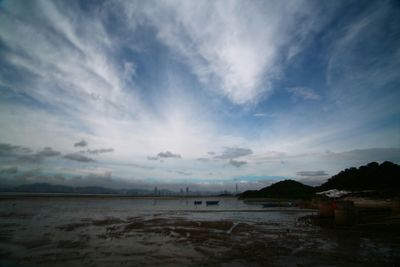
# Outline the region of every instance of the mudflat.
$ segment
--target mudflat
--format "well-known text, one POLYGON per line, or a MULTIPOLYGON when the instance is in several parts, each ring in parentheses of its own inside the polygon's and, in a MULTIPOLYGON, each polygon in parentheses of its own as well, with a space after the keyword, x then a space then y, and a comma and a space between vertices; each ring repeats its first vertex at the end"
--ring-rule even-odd
POLYGON ((280 209, 265 210, 253 205, 248 205, 236 199, 220 199, 220 206, 208 209, 194 207, 192 199, 181 200, 149 199, 125 199, 55 198, 48 197, 34 199, 20 198, 0 200, 0 266, 7 266, 203 266, 366 266, 393 266, 400 261, 400 233, 398 223, 388 227, 366 225, 353 227, 324 227, 313 222, 313 215, 317 212, 312 210, 280 209))

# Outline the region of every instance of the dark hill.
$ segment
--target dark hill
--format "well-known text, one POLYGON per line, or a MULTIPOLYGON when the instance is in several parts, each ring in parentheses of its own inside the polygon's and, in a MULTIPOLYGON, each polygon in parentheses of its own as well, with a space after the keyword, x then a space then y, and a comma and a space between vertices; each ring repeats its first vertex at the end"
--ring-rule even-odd
POLYGON ((331 177, 328 181, 317 188, 320 191, 332 189, 347 190, 355 191, 360 190, 391 191, 400 191, 400 166, 391 162, 384 162, 380 164, 372 162, 366 165, 356 168, 354 167, 346 169, 331 177))
POLYGON ((273 184, 260 190, 256 191, 247 191, 243 192, 240 196, 242 198, 270 198, 293 199, 308 199, 312 197, 314 193, 314 188, 293 180, 285 180, 273 184))
POLYGON ((400 166, 391 162, 384 162, 380 164, 372 162, 364 166, 348 168, 331 177, 327 182, 317 187, 308 186, 293 180, 286 180, 279 182, 273 184, 260 190, 246 191, 239 196, 242 198, 275 198, 308 199, 313 197, 315 192, 318 192, 333 189, 355 191, 362 191, 369 190, 374 192, 368 193, 372 196, 388 197, 393 196, 400 196, 400 166))

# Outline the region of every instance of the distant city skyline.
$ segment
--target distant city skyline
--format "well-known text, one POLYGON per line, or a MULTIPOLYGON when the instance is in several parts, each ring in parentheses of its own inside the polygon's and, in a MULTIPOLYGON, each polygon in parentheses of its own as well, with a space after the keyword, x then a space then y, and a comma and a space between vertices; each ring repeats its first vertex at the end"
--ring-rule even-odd
POLYGON ((185 190, 238 191, 261 188, 278 180, 293 179, 313 185, 321 184, 331 176, 348 167, 363 165, 372 161, 400 163, 400 2, 396 1, 170 1, 34 1, 4 0, 0 4, 0 187, 40 182, 73 186, 91 185, 112 188, 145 188, 154 192, 165 189, 181 192, 185 190))

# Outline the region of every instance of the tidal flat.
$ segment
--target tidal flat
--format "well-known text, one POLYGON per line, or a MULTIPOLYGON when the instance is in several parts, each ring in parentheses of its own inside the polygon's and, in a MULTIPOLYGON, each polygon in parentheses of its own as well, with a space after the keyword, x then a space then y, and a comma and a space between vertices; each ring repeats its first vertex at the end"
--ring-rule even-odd
POLYGON ((318 211, 293 207, 285 208, 263 208, 259 203, 248 203, 232 198, 202 198, 202 205, 194 205, 194 201, 200 198, 134 198, 112 197, 51 197, 47 196, 35 197, 8 196, 0 200, 0 266, 252 266, 395 266, 400 260, 400 238, 398 228, 376 229, 365 227, 324 228, 311 223, 309 217, 318 211), (219 206, 205 206, 205 200, 219 200, 219 206))

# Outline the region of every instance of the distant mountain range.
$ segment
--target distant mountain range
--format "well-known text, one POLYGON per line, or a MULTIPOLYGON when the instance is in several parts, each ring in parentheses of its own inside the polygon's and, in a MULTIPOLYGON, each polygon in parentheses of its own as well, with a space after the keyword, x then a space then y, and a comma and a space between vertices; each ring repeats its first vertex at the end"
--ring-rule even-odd
POLYGON ((1 192, 31 193, 53 193, 76 194, 110 194, 133 195, 150 195, 154 191, 142 189, 124 189, 120 190, 94 186, 80 187, 75 187, 60 185, 56 185, 45 183, 32 183, 34 184, 29 184, 8 188, 4 188, 0 189, 1 192))
MULTIPOLYGON (((93 186, 81 187, 76 187, 60 185, 56 185, 47 183, 34 183, 32 184, 28 184, 16 186, 14 187, 0 188, 0 192, 15 193, 49 193, 72 194, 102 194, 117 195, 140 196, 178 196, 182 195, 182 193, 169 190, 165 189, 160 189, 155 194, 154 190, 138 189, 113 189, 102 187, 93 186)), ((215 193, 207 192, 192 192, 189 194, 204 195, 217 195, 222 193, 220 192, 215 193)))
POLYGON ((382 196, 400 196, 400 166, 391 162, 384 162, 380 164, 372 162, 366 165, 355 169, 355 167, 344 170, 333 176, 326 182, 320 186, 314 187, 305 185, 299 182, 292 180, 285 180, 273 184, 260 190, 251 191, 251 190, 243 192, 240 196, 242 198, 274 198, 309 199, 313 197, 316 192, 324 191, 332 189, 355 191, 364 191, 362 190, 374 191, 374 194, 382 196))
POLYGON ((36 183, 30 184, 22 185, 10 188, 2 189, 3 192, 14 192, 37 193, 66 193, 87 194, 118 194, 120 191, 102 187, 91 186, 85 187, 73 187, 60 185, 56 185, 45 183, 36 183))
MULTIPOLYGON (((309 186, 293 180, 288 180, 280 181, 260 190, 252 190, 246 191, 238 196, 242 198, 274 198, 309 199, 313 197, 316 192, 324 191, 332 189, 347 190, 354 191, 371 190, 377 192, 383 196, 400 196, 400 166, 391 162, 384 162, 380 164, 373 162, 364 166, 346 169, 333 176, 326 182, 320 186, 315 187, 309 186)), ((120 189, 120 190, 94 186, 80 187, 75 187, 60 185, 56 185, 45 183, 34 183, 8 188, 0 188, 0 192, 37 193, 55 193, 78 194, 107 194, 130 195, 154 195, 154 190, 138 189, 120 189)), ((167 190, 159 190, 156 195, 181 195, 177 192, 167 190)))

